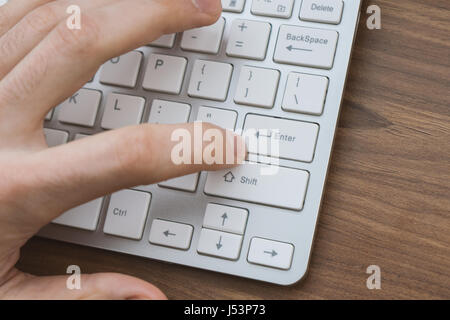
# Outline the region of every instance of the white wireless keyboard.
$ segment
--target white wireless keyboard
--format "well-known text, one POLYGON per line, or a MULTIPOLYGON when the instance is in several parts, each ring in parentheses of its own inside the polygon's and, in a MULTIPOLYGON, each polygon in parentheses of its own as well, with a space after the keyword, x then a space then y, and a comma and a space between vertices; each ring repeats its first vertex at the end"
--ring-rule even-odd
POLYGON ((210 122, 229 129, 278 130, 279 150, 279 168, 275 175, 261 175, 262 159, 270 159, 271 154, 259 154, 250 147, 249 162, 230 170, 189 175, 152 185, 123 190, 72 209, 41 230, 41 236, 194 267, 285 285, 293 284, 302 278, 307 270, 330 158, 354 38, 359 18, 360 0, 222 0, 223 16, 211 26, 163 36, 149 45, 108 61, 90 82, 46 116, 45 131, 49 146, 54 146, 103 131, 140 123, 180 123, 198 120, 210 122))

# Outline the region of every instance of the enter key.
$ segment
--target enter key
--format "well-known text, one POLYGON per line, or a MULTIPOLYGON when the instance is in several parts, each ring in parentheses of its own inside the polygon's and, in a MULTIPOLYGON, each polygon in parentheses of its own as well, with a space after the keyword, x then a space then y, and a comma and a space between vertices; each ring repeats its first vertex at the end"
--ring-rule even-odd
POLYGON ((249 114, 246 118, 244 128, 244 132, 248 139, 247 148, 250 153, 257 154, 291 160, 306 162, 310 162, 313 160, 319 129, 319 125, 315 123, 293 120, 261 116, 253 114, 249 114))

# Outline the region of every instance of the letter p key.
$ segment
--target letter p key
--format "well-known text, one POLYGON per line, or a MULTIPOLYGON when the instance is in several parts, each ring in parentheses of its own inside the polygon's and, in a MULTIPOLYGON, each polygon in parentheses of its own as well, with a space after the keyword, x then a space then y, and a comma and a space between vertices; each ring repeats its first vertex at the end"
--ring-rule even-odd
POLYGON ((155 63, 155 65, 154 69, 158 69, 156 68, 160 67, 164 65, 164 60, 160 59, 157 59, 155 63))

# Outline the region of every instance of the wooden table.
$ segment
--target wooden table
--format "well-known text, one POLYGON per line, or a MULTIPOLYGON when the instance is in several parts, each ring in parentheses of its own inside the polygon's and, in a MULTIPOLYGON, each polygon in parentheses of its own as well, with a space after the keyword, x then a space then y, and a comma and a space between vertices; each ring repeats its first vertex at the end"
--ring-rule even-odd
POLYGON ((61 274, 75 259, 84 272, 116 271, 134 275, 156 284, 172 299, 355 299, 450 298, 450 56, 450 2, 446 0, 423 1, 419 0, 374 0, 363 2, 363 13, 369 4, 378 4, 382 10, 382 30, 370 30, 366 29, 364 13, 360 23, 328 181, 308 277, 302 282, 290 287, 282 287, 245 279, 89 248, 42 239, 32 239, 23 249, 19 266, 22 270, 38 274, 61 274), (368 290, 366 286, 366 268, 373 264, 381 266, 381 290, 368 290))

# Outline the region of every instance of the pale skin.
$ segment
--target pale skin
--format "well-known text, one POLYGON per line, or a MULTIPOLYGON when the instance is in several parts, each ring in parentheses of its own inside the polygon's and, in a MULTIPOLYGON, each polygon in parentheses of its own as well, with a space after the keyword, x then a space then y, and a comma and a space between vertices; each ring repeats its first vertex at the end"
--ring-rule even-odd
MULTIPOLYGON (((202 170, 215 170, 235 165, 202 164, 194 165, 174 165, 170 157, 174 143, 170 138, 175 127, 183 127, 193 132, 193 125, 141 125, 106 132, 53 148, 48 148, 43 135, 43 122, 47 112, 83 86, 105 61, 151 42, 163 34, 211 24, 219 18, 221 10, 220 0, 11 0, 0 9, 0 299, 166 299, 165 294, 148 282, 122 274, 108 273, 81 275, 82 290, 67 290, 66 285, 67 276, 38 277, 24 273, 15 268, 22 246, 42 227, 67 210, 88 201, 124 188, 149 184, 202 170), (70 30, 66 24, 67 15, 66 10, 69 5, 79 5, 82 13, 82 30, 70 30)), ((245 151, 241 140, 236 139, 238 147, 233 149, 237 155, 236 163, 241 162, 245 151)), ((209 129, 213 125, 203 125, 209 129)), ((231 148, 227 143, 223 148, 231 148)))

